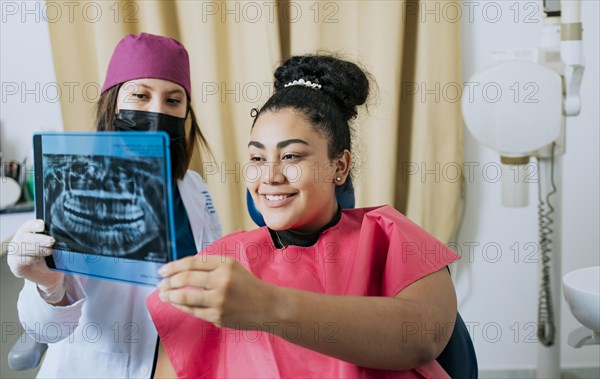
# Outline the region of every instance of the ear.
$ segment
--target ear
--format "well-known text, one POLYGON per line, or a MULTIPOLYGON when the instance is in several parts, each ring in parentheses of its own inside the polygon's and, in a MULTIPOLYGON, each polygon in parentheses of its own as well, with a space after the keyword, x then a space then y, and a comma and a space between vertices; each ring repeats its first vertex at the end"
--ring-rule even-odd
POLYGON ((346 181, 348 177, 352 161, 352 157, 350 152, 346 148, 340 157, 335 159, 336 171, 335 170, 334 183, 337 185, 343 185, 346 181))

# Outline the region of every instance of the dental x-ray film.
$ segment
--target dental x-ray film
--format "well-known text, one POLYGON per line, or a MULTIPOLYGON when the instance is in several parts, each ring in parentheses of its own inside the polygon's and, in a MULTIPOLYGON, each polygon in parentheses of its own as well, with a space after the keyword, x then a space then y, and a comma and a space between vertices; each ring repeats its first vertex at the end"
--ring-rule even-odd
POLYGON ((96 133, 40 133, 34 135, 35 204, 37 218, 45 221, 45 232, 55 238, 54 253, 46 259, 50 268, 74 274, 146 285, 155 285, 161 279, 156 271, 160 266, 176 257, 171 196, 171 172, 168 135, 163 132, 100 132, 96 133))

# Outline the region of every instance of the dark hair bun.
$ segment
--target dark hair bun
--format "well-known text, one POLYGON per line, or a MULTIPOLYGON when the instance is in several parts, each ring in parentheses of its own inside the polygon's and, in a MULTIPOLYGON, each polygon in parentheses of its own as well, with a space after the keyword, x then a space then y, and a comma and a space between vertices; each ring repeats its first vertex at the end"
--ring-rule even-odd
POLYGON ((303 56, 294 56, 286 60, 275 72, 275 90, 278 91, 284 88, 285 84, 301 79, 315 83, 320 84, 321 88, 317 90, 333 98, 340 108, 347 122, 357 115, 357 106, 364 104, 369 96, 369 80, 366 73, 354 63, 327 55, 305 55, 303 56))

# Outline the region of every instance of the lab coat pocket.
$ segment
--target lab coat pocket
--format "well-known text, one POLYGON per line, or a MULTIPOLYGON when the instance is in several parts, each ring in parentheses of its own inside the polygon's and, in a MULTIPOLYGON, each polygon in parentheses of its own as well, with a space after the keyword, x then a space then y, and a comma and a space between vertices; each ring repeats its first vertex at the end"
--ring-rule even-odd
POLYGON ((65 349, 55 348, 49 348, 44 359, 44 364, 38 375, 38 378, 42 377, 63 378, 124 378, 128 377, 129 353, 110 352, 95 350, 91 347, 86 347, 65 349))

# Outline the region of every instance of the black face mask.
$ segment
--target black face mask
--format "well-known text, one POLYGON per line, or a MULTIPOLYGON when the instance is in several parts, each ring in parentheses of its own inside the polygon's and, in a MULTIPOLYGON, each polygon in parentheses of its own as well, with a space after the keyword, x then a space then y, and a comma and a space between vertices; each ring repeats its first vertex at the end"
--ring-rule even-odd
POLYGON ((119 110, 117 117, 114 121, 114 126, 117 131, 166 131, 170 138, 170 149, 172 150, 176 146, 185 142, 185 123, 186 119, 160 113, 134 110, 119 110))
POLYGON ((174 179, 181 179, 185 173, 186 169, 182 164, 186 160, 185 137, 185 118, 180 118, 160 113, 132 110, 120 110, 114 121, 115 130, 120 131, 166 131, 170 138, 171 171, 174 179))

